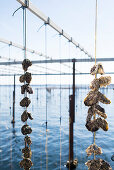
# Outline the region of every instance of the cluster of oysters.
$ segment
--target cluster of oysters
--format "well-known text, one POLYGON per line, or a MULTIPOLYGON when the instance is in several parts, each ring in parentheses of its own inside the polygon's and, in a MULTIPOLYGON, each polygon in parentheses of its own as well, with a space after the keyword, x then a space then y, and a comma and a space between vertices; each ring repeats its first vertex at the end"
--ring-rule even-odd
POLYGON ((25 170, 29 170, 33 164, 31 160, 32 153, 31 150, 30 146, 32 143, 31 138, 27 135, 32 133, 32 130, 30 126, 28 125, 27 124, 27 119, 29 118, 31 120, 33 119, 31 115, 31 113, 27 112, 27 108, 30 104, 31 102, 29 98, 27 97, 27 93, 29 94, 33 94, 33 91, 29 84, 30 84, 30 83, 32 79, 31 73, 27 72, 28 68, 28 67, 32 65, 31 61, 28 59, 24 59, 22 63, 22 67, 24 71, 24 75, 21 75, 19 79, 20 82, 25 84, 21 86, 21 94, 24 94, 24 98, 20 101, 20 106, 25 108, 25 110, 22 114, 21 117, 21 121, 26 123, 22 126, 21 131, 24 136, 25 134, 24 143, 25 141, 25 146, 22 150, 23 156, 23 160, 21 160, 20 165, 20 167, 24 169, 25 170))
MULTIPOLYGON (((85 125, 88 130, 92 132, 95 132, 101 128, 102 129, 105 131, 109 130, 108 129, 108 124, 106 120, 107 116, 105 112, 105 109, 100 106, 99 103, 100 102, 104 104, 110 104, 111 102, 105 95, 100 92, 99 93, 99 88, 102 87, 104 87, 110 84, 111 82, 111 77, 109 76, 102 76, 99 78, 98 78, 95 76, 94 80, 91 82, 90 87, 91 91, 87 94, 87 96, 84 100, 84 104, 89 107, 88 112, 88 114, 86 120, 86 125, 85 125)), ((88 170, 112 170, 111 166, 105 161, 101 159, 96 159, 98 160, 92 159, 94 160, 88 160, 85 164, 87 167, 88 165, 88 170)), ((87 156, 91 156, 93 154, 98 155, 102 154, 102 149, 95 144, 91 144, 86 150, 87 156)), ((100 63, 98 64, 93 66, 90 71, 91 75, 104 74, 104 70, 102 64, 100 63)))

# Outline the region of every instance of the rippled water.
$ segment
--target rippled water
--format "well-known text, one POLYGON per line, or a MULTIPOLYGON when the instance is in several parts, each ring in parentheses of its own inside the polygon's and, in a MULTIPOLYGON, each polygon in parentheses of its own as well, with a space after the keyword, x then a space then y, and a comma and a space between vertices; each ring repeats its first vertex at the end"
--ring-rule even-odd
MULTIPOLYGON (((34 94, 30 96, 32 102, 28 109, 28 111, 32 113, 34 120, 30 121, 29 119, 28 123, 32 128, 33 131, 31 135, 32 143, 31 148, 33 153, 32 158, 34 165, 31 169, 36 170, 44 169, 53 170, 59 170, 60 168, 63 170, 67 169, 64 165, 68 159, 69 151, 69 89, 62 89, 61 98, 61 113, 62 117, 60 126, 60 89, 53 89, 50 94, 47 91, 47 104, 48 126, 48 130, 46 134, 45 120, 46 114, 46 103, 45 105, 46 97, 45 90, 41 88, 38 92, 38 101, 37 98, 37 92, 36 90, 37 86, 33 86, 34 94)), ((1 86, 0 89, 0 170, 20 170, 19 162, 22 158, 21 150, 24 146, 24 137, 21 133, 20 130, 23 124, 20 119, 20 117, 24 109, 19 106, 19 103, 23 96, 20 93, 20 88, 18 85, 16 88, 16 108, 15 119, 16 121, 14 129, 11 124, 12 116, 12 95, 13 87, 9 86, 1 86)), ((93 157, 88 158, 86 155, 85 150, 93 141, 93 134, 85 128, 85 122, 88 108, 82 103, 89 89, 76 89, 76 112, 74 128, 74 157, 78 159, 78 163, 77 170, 86 170, 85 162, 89 159, 93 159, 93 157)), ((107 120, 109 124, 109 129, 107 133, 100 129, 97 133, 96 136, 96 144, 102 148, 103 154, 97 157, 104 159, 110 163, 114 170, 114 163, 111 159, 111 157, 114 153, 114 94, 114 90, 110 89, 100 90, 113 102, 109 105, 102 105, 105 109, 108 116, 107 120)))

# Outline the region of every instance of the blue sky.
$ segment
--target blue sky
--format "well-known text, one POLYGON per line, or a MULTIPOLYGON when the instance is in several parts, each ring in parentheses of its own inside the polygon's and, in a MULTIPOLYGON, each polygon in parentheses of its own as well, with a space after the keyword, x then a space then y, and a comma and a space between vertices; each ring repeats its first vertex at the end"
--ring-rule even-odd
MULTIPOLYGON (((38 8, 46 15, 48 16, 58 25, 70 35, 79 43, 91 54, 94 56, 94 49, 95 15, 95 0, 53 0, 31 0, 32 3, 38 8)), ((98 0, 98 23, 97 46, 97 57, 113 57, 114 55, 114 9, 114 0, 98 0)), ((17 43, 22 44, 23 43, 22 34, 22 10, 20 10, 16 13, 14 17, 12 17, 13 12, 21 5, 15 0, 7 1, 9 0, 1 1, 1 5, 0 16, 1 20, 0 25, 0 37, 6 39, 13 41, 17 43)), ((44 39, 44 27, 37 33, 38 28, 44 23, 40 19, 35 16, 28 11, 27 12, 27 45, 28 47, 44 53, 45 52, 44 39)), ((47 47, 48 55, 54 58, 58 58, 59 52, 59 37, 55 31, 48 27, 47 30, 47 42, 48 40, 47 47)), ((62 58, 68 58, 68 41, 61 37, 62 44, 62 48, 61 53, 62 58)), ((17 59, 21 59, 23 54, 20 50, 12 48, 10 53, 11 57, 17 59)), ((75 50, 75 48, 72 44, 70 49, 71 53, 71 57, 82 57, 80 58, 86 57, 80 52, 75 50)), ((88 72, 91 64, 82 64, 78 63, 77 67, 81 72, 85 71, 88 72)), ((113 71, 113 65, 112 61, 111 63, 103 63, 105 71, 108 72, 113 71)), ((9 56, 9 46, 4 49, 0 49, 0 55, 9 56)), ((0 48, 4 45, 0 43, 0 48)), ((31 54, 27 54, 32 58, 31 54)), ((80 82, 82 78, 78 78, 80 82)))

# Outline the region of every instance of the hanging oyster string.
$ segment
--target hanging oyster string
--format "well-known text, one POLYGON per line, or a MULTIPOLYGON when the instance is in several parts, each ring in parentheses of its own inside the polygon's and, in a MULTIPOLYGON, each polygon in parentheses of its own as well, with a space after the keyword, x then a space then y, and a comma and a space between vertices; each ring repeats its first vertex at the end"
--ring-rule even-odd
POLYGON ((30 85, 29 85, 32 79, 31 73, 27 72, 28 68, 32 65, 31 61, 28 59, 24 59, 22 63, 22 67, 24 71, 24 75, 21 75, 19 79, 21 83, 23 83, 25 84, 21 86, 21 94, 25 94, 25 97, 20 101, 20 105, 21 107, 25 107, 25 111, 22 113, 21 117, 21 121, 26 123, 22 126, 21 131, 24 136, 25 134, 24 143, 25 141, 25 146, 22 150, 23 156, 22 155, 23 159, 22 161, 21 159, 20 166, 20 167, 24 169, 25 170, 29 170, 33 164, 31 160, 32 152, 30 146, 32 143, 31 138, 27 135, 32 133, 32 129, 31 128, 27 123, 28 117, 31 120, 33 120, 31 113, 30 114, 27 110, 28 105, 29 106, 31 102, 29 98, 27 97, 27 93, 29 94, 33 94, 33 91, 30 85))
MULTIPOLYGON (((88 130, 88 131, 95 132, 101 129, 105 131, 108 131, 108 124, 106 120, 105 119, 107 118, 107 114, 105 113, 105 109, 100 106, 99 103, 100 102, 104 104, 110 104, 111 102, 105 95, 98 91, 100 87, 105 87, 111 83, 111 77, 109 76, 101 76, 100 78, 96 78, 96 75, 94 79, 90 84, 90 88, 91 90, 87 95, 87 96, 84 100, 84 104, 89 107, 85 125, 88 130), (93 116, 95 115, 95 117, 93 116), (94 120, 93 118, 94 117, 94 120)), ((94 160, 88 160, 85 164, 87 167, 88 165, 88 170, 104 170, 102 169, 108 170, 112 170, 111 166, 105 161, 101 159, 96 159, 98 160, 92 159, 94 160)), ((101 155, 102 153, 102 151, 100 147, 99 147, 94 143, 95 144, 91 144, 86 150, 87 156, 91 156, 92 154, 97 155, 101 155)), ((95 65, 91 68, 90 73, 91 75, 104 74, 104 70, 102 64, 100 63, 96 65, 95 65)))

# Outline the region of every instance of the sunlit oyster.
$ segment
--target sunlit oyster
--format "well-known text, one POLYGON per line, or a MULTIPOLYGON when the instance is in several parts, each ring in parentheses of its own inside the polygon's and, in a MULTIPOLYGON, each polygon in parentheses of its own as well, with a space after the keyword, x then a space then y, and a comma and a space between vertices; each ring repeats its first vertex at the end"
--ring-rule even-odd
POLYGON ((111 82, 111 77, 109 76, 101 76, 99 79, 99 83, 100 87, 104 87, 110 84, 111 82))
POLYGON ((30 146, 32 143, 31 138, 29 136, 25 136, 24 141, 30 146))
POLYGON ((20 103, 20 106, 24 107, 28 107, 31 102, 29 98, 27 97, 26 97, 22 99, 20 103))
POLYGON ((21 86, 21 94, 25 94, 25 91, 29 93, 29 94, 33 94, 33 91, 29 84, 24 84, 26 85, 21 86))
POLYGON ((98 94, 99 98, 99 101, 103 103, 104 104, 110 104, 111 102, 105 95, 99 92, 98 94))
POLYGON ((28 158, 24 159, 20 162, 20 167, 23 168, 25 169, 23 170, 28 170, 32 167, 30 166, 34 166, 33 165, 32 161, 28 158))
POLYGON ((94 152, 96 154, 94 155, 98 155, 102 154, 102 152, 101 148, 96 145, 97 144, 93 144, 89 146, 86 150, 87 156, 91 156, 94 152))
POLYGON ((27 71, 28 67, 32 65, 32 62, 28 59, 24 59, 22 63, 23 70, 26 71, 27 71))
POLYGON ((101 159, 97 159, 99 160, 88 160, 85 164, 87 167, 88 165, 88 170, 112 170, 111 166, 109 165, 110 164, 105 161, 101 159))
POLYGON ((32 133, 32 131, 31 127, 28 126, 30 125, 24 125, 23 127, 22 125, 21 131, 23 135, 26 135, 32 133))
POLYGON ((28 118, 28 114, 26 110, 25 110, 21 116, 21 120, 24 122, 27 121, 28 118))
POLYGON ((84 104, 87 106, 91 106, 97 103, 98 103, 99 99, 98 100, 99 92, 98 90, 93 90, 95 91, 91 90, 87 95, 87 96, 84 100, 84 104))
POLYGON ((105 111, 106 110, 99 105, 98 104, 94 105, 94 109, 93 107, 95 113, 104 118, 105 120, 107 117, 107 116, 105 112, 105 111))
POLYGON ((93 106, 88 109, 88 113, 86 121, 86 125, 85 125, 88 130, 92 132, 94 132, 98 130, 100 129, 98 128, 101 128, 105 131, 109 130, 108 129, 108 122, 107 124, 106 120, 99 118, 94 119, 96 120, 91 120, 93 115, 94 115, 94 106, 93 106))
POLYGON ((99 101, 105 104, 109 104, 112 102, 107 98, 106 97, 106 96, 101 93, 97 90, 91 90, 87 95, 87 96, 84 100, 84 104, 87 106, 91 106, 98 103, 99 101))
POLYGON ((26 81, 28 84, 31 82, 32 78, 31 73, 27 72, 23 75, 21 76, 20 76, 19 80, 21 83, 26 81))
POLYGON ((100 87, 99 83, 99 79, 97 78, 96 78, 91 82, 90 87, 90 88, 94 90, 98 90, 100 87))
POLYGON ((102 64, 100 63, 98 64, 93 66, 90 71, 90 74, 94 75, 97 74, 102 74, 100 75, 104 74, 104 70, 102 64))
POLYGON ((30 147, 26 147, 22 149, 22 153, 24 154, 24 158, 31 158, 32 154, 31 149, 30 147))

